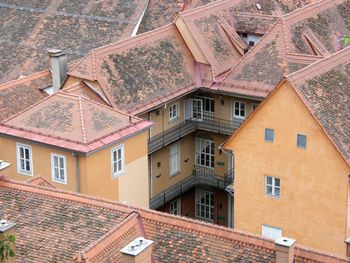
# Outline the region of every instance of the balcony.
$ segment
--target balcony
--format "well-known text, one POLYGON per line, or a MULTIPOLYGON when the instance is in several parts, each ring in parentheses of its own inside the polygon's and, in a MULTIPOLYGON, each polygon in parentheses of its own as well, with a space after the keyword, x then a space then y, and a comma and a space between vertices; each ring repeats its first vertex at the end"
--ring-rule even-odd
POLYGON ((234 175, 233 170, 230 171, 221 176, 213 174, 213 170, 203 167, 199 166, 195 166, 191 175, 174 185, 170 187, 163 192, 150 199, 150 209, 156 209, 160 207, 193 187, 198 186, 207 186, 214 187, 221 190, 226 190, 227 186, 232 185, 234 180, 234 175))
POLYGON ((236 119, 232 121, 216 118, 211 115, 204 114, 202 120, 194 119, 189 119, 167 130, 162 133, 152 137, 149 141, 148 146, 148 154, 152 153, 161 148, 183 137, 198 129, 214 132, 226 135, 230 135, 239 127, 243 120, 239 119, 236 119))

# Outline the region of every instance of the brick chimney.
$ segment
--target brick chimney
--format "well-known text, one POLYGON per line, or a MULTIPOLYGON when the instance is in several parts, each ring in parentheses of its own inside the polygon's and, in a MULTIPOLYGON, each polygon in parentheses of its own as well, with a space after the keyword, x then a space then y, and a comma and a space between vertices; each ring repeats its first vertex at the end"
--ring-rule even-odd
MULTIPOLYGON (((11 235, 14 235, 14 227, 16 224, 12 222, 4 220, 0 220, 0 236, 3 237, 7 237, 11 235)), ((16 262, 16 260, 14 258, 10 257, 9 258, 4 260, 3 263, 9 263, 16 262)), ((11 247, 14 252, 15 250, 15 249, 14 245, 11 247)))
POLYGON ((57 92, 60 88, 65 80, 67 76, 67 58, 66 54, 62 51, 57 49, 49 49, 48 52, 50 57, 51 71, 52 79, 53 93, 57 92))
POLYGON ((144 237, 138 237, 119 251, 123 253, 122 254, 121 263, 151 263, 152 261, 152 245, 153 241, 145 239, 144 237))
POLYGON ((295 240, 290 238, 282 237, 275 241, 276 253, 276 263, 293 263, 294 261, 294 248, 295 240))

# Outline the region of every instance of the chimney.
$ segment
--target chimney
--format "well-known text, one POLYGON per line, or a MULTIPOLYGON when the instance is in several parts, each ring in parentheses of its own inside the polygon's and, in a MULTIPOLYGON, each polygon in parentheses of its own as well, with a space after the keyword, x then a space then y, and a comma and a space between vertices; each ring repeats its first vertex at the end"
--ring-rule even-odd
POLYGON ((16 224, 12 222, 4 220, 0 220, 0 235, 3 240, 7 241, 10 247, 8 251, 6 251, 10 253, 8 258, 1 262, 8 263, 16 262, 14 258, 15 248, 15 243, 14 245, 15 240, 14 231, 14 227, 16 224), (11 253, 12 251, 13 255, 11 257, 11 253))
POLYGON ((275 241, 276 253, 276 263, 293 263, 294 261, 294 248, 295 240, 290 238, 282 237, 275 241))
POLYGON ((122 252, 122 256, 121 263, 151 263, 152 261, 152 245, 153 241, 145 239, 144 237, 138 237, 119 251, 122 252))
POLYGON ((57 92, 60 88, 65 80, 67 76, 67 58, 66 54, 62 51, 57 49, 50 49, 48 51, 50 58, 51 69, 52 79, 53 93, 57 92))

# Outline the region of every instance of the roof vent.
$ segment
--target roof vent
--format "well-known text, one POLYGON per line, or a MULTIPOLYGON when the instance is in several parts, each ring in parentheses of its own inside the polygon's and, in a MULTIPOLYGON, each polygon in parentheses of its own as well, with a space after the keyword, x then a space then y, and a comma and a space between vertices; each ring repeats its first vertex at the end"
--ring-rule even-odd
POLYGON ((153 241, 145 239, 144 237, 138 237, 120 250, 121 253, 122 251, 122 263, 127 262, 151 262, 152 249, 151 244, 152 246, 153 241))
POLYGON ((261 10, 262 8, 262 6, 258 3, 256 3, 256 6, 258 10, 261 10))

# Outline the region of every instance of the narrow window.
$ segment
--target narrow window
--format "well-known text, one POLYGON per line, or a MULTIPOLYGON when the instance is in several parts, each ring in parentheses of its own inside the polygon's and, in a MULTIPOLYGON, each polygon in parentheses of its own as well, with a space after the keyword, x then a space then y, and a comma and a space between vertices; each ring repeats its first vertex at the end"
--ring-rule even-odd
POLYGON ((179 215, 181 215, 181 200, 182 199, 178 198, 174 200, 169 203, 169 210, 170 214, 179 215))
POLYGON ((282 237, 282 229, 280 228, 270 226, 266 225, 262 225, 262 237, 274 240, 280 239, 278 238, 282 237))
POLYGON ((179 116, 179 110, 178 103, 176 103, 169 106, 169 121, 172 121, 178 118, 179 116))
POLYGON ((273 142, 274 140, 274 129, 265 128, 265 141, 268 142, 273 142))
POLYGON ((234 101, 233 104, 233 118, 244 119, 245 119, 246 115, 246 103, 244 102, 238 101, 234 101))
POLYGON ((278 178, 273 177, 269 176, 265 176, 265 194, 266 194, 270 196, 276 197, 280 197, 281 192, 280 187, 280 179, 278 178))
POLYGON ((122 145, 112 149, 111 153, 112 157, 112 176, 115 177, 116 177, 120 175, 124 172, 124 146, 122 145))
POLYGON ((297 146, 301 148, 306 148, 307 146, 307 137, 306 135, 298 134, 297 135, 297 146))
POLYGON ((180 171, 180 147, 179 143, 175 143, 175 144, 170 145, 169 150, 169 162, 170 176, 174 176, 178 174, 180 171))
POLYGON ((32 149, 30 146, 19 144, 17 144, 17 169, 18 173, 31 176, 33 175, 32 158, 32 149))
POLYGON ((213 221, 214 219, 214 194, 211 192, 203 190, 197 189, 196 190, 196 218, 202 219, 208 221, 213 221))
POLYGON ((201 138, 196 138, 195 147, 196 148, 195 159, 196 165, 198 165, 210 168, 214 168, 214 155, 215 157, 214 150, 214 143, 213 141, 201 138))
POLYGON ((62 155, 54 154, 52 152, 51 157, 51 163, 52 179, 53 181, 65 184, 67 184, 67 180, 66 163, 66 157, 62 155))
POLYGON ((252 104, 252 111, 255 111, 259 105, 260 104, 252 104))

